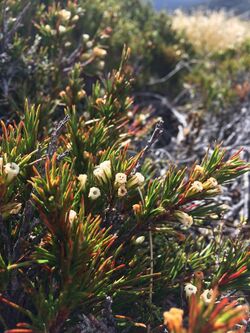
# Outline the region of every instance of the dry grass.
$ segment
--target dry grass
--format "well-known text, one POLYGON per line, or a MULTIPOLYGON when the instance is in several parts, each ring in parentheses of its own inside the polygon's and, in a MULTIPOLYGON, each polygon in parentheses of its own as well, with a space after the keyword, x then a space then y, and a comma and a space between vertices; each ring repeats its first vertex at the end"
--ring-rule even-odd
POLYGON ((214 53, 220 51, 224 51, 231 48, 236 48, 249 38, 250 38, 250 24, 234 16, 229 16, 225 11, 216 11, 208 12, 198 11, 194 12, 190 15, 186 14, 179 10, 175 12, 173 19, 173 28, 186 36, 189 41, 199 53, 206 54, 214 53))

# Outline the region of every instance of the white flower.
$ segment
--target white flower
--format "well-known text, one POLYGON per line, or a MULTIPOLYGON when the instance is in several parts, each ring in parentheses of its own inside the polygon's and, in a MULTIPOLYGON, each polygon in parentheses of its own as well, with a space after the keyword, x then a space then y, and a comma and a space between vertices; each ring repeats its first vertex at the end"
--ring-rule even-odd
POLYGON ((135 172, 135 176, 134 174, 129 181, 128 187, 129 185, 129 187, 134 186, 139 186, 143 185, 143 184, 145 180, 145 178, 141 173, 137 172, 136 174, 135 172))
POLYGON ((182 211, 175 211, 174 216, 185 226, 189 228, 193 223, 193 217, 182 211))
POLYGON ((185 287, 184 288, 186 295, 186 297, 190 297, 193 293, 195 295, 197 291, 197 287, 190 283, 187 283, 185 287))
POLYGON ((62 25, 59 25, 58 30, 60 34, 62 34, 66 32, 66 27, 62 25))
POLYGON ((204 302, 204 303, 208 304, 212 302, 211 301, 213 297, 213 291, 214 290, 210 289, 211 290, 207 289, 201 294, 200 298, 201 296, 201 298, 204 302))
POLYGON ((69 213, 69 222, 72 223, 73 223, 77 216, 77 214, 74 210, 70 210, 69 213))
POLYGON ((118 195, 119 197, 123 197, 127 194, 127 190, 125 186, 123 185, 119 187, 118 190, 118 195))
POLYGON ((143 243, 145 240, 145 236, 139 236, 137 239, 136 237, 135 244, 139 245, 143 243))
POLYGON ((19 173, 20 169, 18 165, 16 163, 12 162, 11 163, 7 163, 4 167, 4 170, 7 176, 7 183, 10 183, 19 173))
POLYGON ((101 194, 100 189, 96 187, 91 187, 89 191, 88 197, 93 200, 96 200, 101 194))
POLYGON ((115 182, 120 185, 122 185, 126 183, 127 181, 127 175, 124 173, 117 173, 115 177, 115 182))
POLYGON ((87 175, 85 174, 80 174, 78 177, 78 179, 80 183, 80 189, 83 190, 84 190, 86 185, 87 179, 87 175))
POLYGON ((63 9, 59 11, 59 15, 61 18, 62 19, 66 21, 67 21, 69 20, 71 16, 71 12, 65 9, 63 9))

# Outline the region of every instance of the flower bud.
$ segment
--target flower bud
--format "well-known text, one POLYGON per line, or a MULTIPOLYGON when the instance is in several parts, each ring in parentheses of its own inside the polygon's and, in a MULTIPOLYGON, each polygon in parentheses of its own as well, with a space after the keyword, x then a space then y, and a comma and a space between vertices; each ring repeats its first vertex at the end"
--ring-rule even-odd
POLYGON ((3 171, 3 159, 4 158, 0 157, 0 175, 2 175, 3 171))
POLYGON ((86 44, 87 49, 88 48, 92 48, 93 46, 93 42, 91 41, 87 41, 86 44))
POLYGON ((66 93, 64 90, 60 92, 59 95, 61 98, 65 98, 67 94, 66 93))
POLYGON ((93 55, 96 57, 103 58, 107 55, 107 51, 106 50, 99 47, 94 47, 93 51, 93 55))
POLYGON ((65 9, 63 9, 59 11, 59 15, 61 19, 67 21, 69 20, 71 16, 71 12, 65 9))
POLYGON ((135 239, 135 244, 138 245, 142 244, 145 240, 145 236, 140 236, 135 239))
POLYGON ((86 95, 86 91, 82 89, 79 91, 78 90, 77 96, 79 100, 83 99, 86 95))
POLYGON ((99 70, 103 70, 105 66, 105 62, 104 61, 100 61, 97 63, 97 67, 99 70))
POLYGON ((71 42, 69 42, 69 41, 65 43, 65 47, 68 48, 72 45, 71 42))
POLYGON ((60 34, 64 34, 66 31, 66 27, 62 25, 59 25, 58 29, 59 33, 60 34))
POLYGON ((84 190, 86 185, 87 179, 87 175, 85 174, 80 174, 78 177, 78 179, 80 183, 80 189, 83 190, 84 190))
POLYGON ((52 30, 51 26, 47 24, 47 25, 44 26, 45 31, 49 33, 53 32, 52 31, 52 30))
POLYGON ((77 22, 79 19, 79 15, 74 15, 72 19, 72 22, 77 22))
POLYGON ((72 224, 76 218, 77 217, 77 213, 73 210, 70 210, 69 213, 69 222, 72 224))
POLYGON ((88 34, 83 34, 82 37, 83 41, 85 42, 89 41, 90 37, 88 34))
POLYGON ((136 215, 141 213, 142 209, 142 208, 140 204, 134 204, 133 206, 133 210, 135 214, 136 215))
POLYGON ((4 171, 7 176, 7 183, 9 183, 18 175, 20 170, 19 166, 15 163, 13 162, 9 162, 11 163, 7 163, 4 167, 4 171))
POLYGON ((196 165, 194 168, 194 173, 198 174, 199 175, 204 175, 204 167, 200 166, 201 165, 196 165))
POLYGON ((182 211, 176 211, 175 210, 174 215, 178 220, 180 222, 185 226, 189 228, 193 223, 193 217, 182 211))

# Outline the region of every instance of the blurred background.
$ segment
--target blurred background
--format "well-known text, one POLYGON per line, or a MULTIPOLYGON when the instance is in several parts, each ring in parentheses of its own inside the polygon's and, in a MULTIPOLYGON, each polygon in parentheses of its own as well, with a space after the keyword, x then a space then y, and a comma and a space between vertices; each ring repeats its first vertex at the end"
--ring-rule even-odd
POLYGON ((193 9, 202 6, 211 9, 219 9, 223 8, 228 10, 232 10, 236 12, 237 13, 243 13, 247 11, 249 15, 250 5, 250 1, 248 0, 213 0, 153 0, 153 4, 157 10, 166 9, 170 10, 174 10, 178 8, 181 8, 187 10, 193 9))

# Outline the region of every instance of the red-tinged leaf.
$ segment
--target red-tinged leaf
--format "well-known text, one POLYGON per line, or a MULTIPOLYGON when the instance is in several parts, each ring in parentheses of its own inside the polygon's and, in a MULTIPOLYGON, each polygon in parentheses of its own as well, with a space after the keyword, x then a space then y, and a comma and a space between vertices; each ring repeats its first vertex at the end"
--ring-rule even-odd
POLYGON ((216 317, 220 312, 229 302, 228 298, 225 298, 221 300, 219 304, 215 307, 214 311, 211 313, 210 320, 212 320, 216 318, 216 317))
POLYGON ((35 333, 32 329, 26 328, 15 328, 11 330, 4 331, 4 333, 35 333))
POLYGON ((229 282, 234 279, 237 279, 239 276, 247 271, 247 266, 243 266, 240 270, 235 273, 232 274, 228 276, 228 273, 225 273, 219 281, 218 285, 223 285, 229 282))

